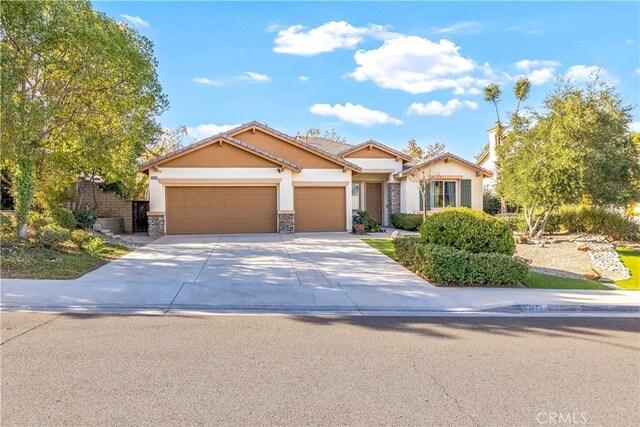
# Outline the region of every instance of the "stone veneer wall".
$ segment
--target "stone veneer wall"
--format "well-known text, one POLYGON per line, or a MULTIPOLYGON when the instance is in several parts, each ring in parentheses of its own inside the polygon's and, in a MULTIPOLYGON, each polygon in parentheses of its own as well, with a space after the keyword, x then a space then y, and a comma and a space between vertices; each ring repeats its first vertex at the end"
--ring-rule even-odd
POLYGON ((389 217, 389 224, 391 224, 391 216, 393 213, 400 212, 401 200, 401 187, 400 183, 387 183, 388 189, 387 193, 388 195, 389 217))
POLYGON ((114 192, 104 190, 97 184, 85 180, 80 183, 81 187, 82 197, 79 208, 84 209, 88 208, 94 210, 99 218, 122 218, 124 223, 124 233, 133 233, 133 227, 132 201, 124 199, 114 192), (91 185, 95 185, 95 201, 94 198, 94 192, 91 185))
POLYGON ((278 233, 283 234, 290 234, 295 232, 295 222, 293 213, 278 213, 278 233))
POLYGON ((165 219, 164 215, 148 215, 148 233, 150 237, 160 237, 165 235, 165 219))

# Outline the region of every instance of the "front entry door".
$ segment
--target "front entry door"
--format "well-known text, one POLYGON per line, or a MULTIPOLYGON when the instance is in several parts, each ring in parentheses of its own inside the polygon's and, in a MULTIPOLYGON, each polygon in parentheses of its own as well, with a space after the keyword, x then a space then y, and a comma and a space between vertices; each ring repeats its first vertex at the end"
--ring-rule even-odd
POLYGON ((382 224, 382 183, 366 183, 366 209, 369 213, 372 219, 376 220, 378 223, 382 224))

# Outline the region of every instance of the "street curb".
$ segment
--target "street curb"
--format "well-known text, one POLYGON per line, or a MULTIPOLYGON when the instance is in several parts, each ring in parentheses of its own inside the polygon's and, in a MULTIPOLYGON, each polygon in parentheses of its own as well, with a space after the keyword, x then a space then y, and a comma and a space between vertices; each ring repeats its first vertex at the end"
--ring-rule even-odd
POLYGON ((513 305, 482 310, 484 312, 500 312, 523 313, 546 312, 569 313, 581 312, 596 313, 640 313, 640 306, 601 305, 572 305, 550 304, 517 304, 513 305))

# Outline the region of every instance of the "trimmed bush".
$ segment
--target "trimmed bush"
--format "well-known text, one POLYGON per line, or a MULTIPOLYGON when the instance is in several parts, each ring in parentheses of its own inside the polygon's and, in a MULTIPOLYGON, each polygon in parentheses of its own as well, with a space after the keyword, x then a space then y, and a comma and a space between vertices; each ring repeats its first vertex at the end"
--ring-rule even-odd
POLYGON ((472 285, 495 286, 511 286, 519 284, 527 277, 529 270, 529 261, 521 258, 498 253, 474 253, 440 245, 424 244, 406 238, 393 240, 393 244, 398 258, 402 264, 404 264, 423 275, 426 279, 441 285, 472 285))
POLYGON ((81 209, 83 210, 78 210, 74 211, 75 217, 79 225, 80 225, 84 228, 92 228, 97 218, 97 214, 94 211, 81 209))
POLYGON ((570 232, 581 232, 604 235, 612 239, 617 240, 640 241, 640 224, 634 221, 633 218, 626 216, 620 212, 600 207, 590 207, 583 206, 579 207, 567 207, 560 210, 559 215, 562 228, 570 232))
POLYGON ((65 228, 55 225, 46 225, 40 229, 37 235, 36 240, 39 246, 40 245, 51 249, 55 248, 66 241, 70 239, 71 235, 69 230, 65 228))
POLYGON ((104 250, 105 246, 105 242, 97 236, 94 236, 84 245, 83 250, 93 255, 95 255, 99 254, 104 250))
POLYGON ((34 230, 37 235, 42 228, 46 226, 51 224, 51 219, 47 216, 35 211, 30 211, 27 215, 27 225, 34 230))
POLYGON ((456 208, 443 210, 426 218, 419 231, 425 243, 447 246, 475 253, 487 252, 513 255, 516 247, 512 232, 507 225, 488 214, 468 208, 456 208))
POLYGON ((86 246, 95 236, 90 233, 83 230, 78 229, 71 232, 71 240, 79 249, 84 249, 86 246))
POLYGON ((53 224, 66 229, 71 230, 77 226, 77 220, 72 211, 63 207, 55 207, 47 212, 48 215, 51 219, 53 224))
POLYGON ((410 231, 416 231, 421 225, 423 221, 423 216, 420 214, 398 213, 393 213, 391 216, 391 223, 395 228, 410 231))

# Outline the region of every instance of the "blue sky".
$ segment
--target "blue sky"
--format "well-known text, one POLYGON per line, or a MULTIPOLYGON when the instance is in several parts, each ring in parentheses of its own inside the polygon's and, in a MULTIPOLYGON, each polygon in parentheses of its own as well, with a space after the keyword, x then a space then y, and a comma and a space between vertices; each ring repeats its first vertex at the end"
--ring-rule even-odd
POLYGON ((569 2, 488 3, 484 2, 329 3, 95 2, 94 7, 119 21, 128 23, 154 42, 159 65, 159 77, 171 104, 160 120, 164 127, 188 126, 192 137, 203 137, 225 127, 255 120, 291 134, 312 127, 336 130, 354 144, 370 138, 401 149, 411 137, 424 145, 437 141, 445 142, 448 150, 471 159, 487 140, 485 131, 495 120, 494 108, 482 100, 481 90, 489 81, 501 82, 503 89, 502 111, 513 110, 512 83, 517 76, 528 75, 534 84, 527 105, 537 106, 553 85, 555 75, 566 75, 578 82, 587 77, 594 66, 603 65, 606 75, 634 108, 634 125, 640 129, 639 97, 640 91, 640 2, 617 3, 569 2))

